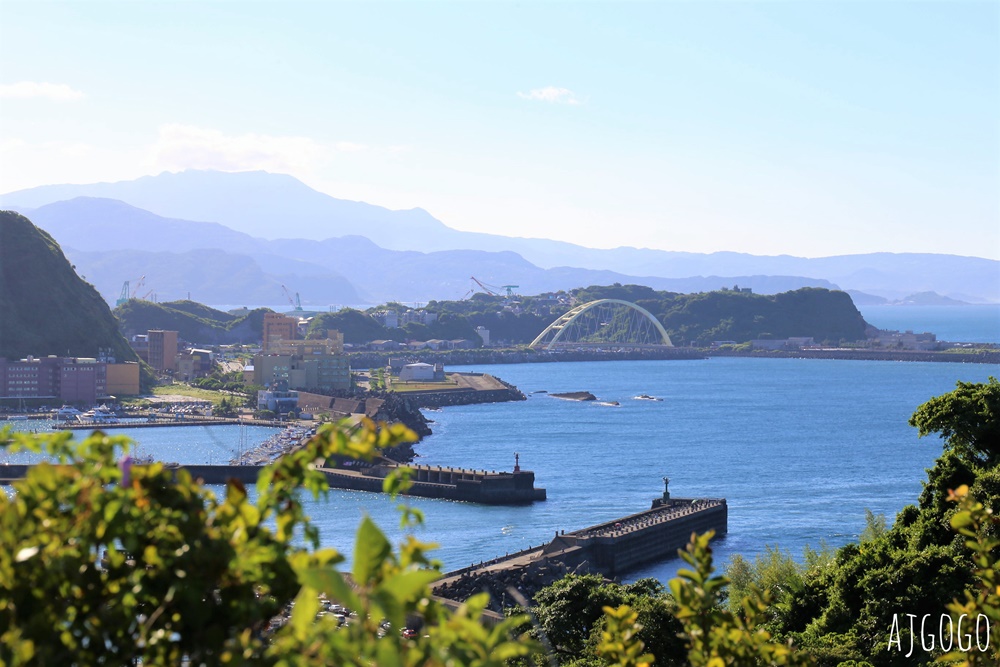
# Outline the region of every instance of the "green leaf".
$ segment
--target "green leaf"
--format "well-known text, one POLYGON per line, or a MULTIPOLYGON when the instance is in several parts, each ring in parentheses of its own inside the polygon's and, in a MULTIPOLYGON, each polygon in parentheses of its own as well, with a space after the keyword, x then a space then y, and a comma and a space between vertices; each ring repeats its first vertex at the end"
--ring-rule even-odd
POLYGON ((391 545, 384 535, 368 516, 365 516, 357 532, 354 555, 353 572, 355 582, 360 585, 366 585, 371 580, 373 574, 379 570, 391 553, 391 545))
POLYGON ((314 568, 306 568, 298 573, 299 579, 303 586, 314 589, 325 594, 332 599, 336 600, 352 609, 360 609, 362 605, 359 599, 340 573, 332 568, 314 568))
POLYGON ((398 573, 386 579, 378 588, 390 591, 400 600, 405 601, 413 599, 417 594, 426 590, 428 585, 440 578, 440 573, 433 570, 412 570, 398 573))
POLYGON ((318 591, 308 586, 303 586, 296 597, 294 607, 290 621, 293 630, 298 637, 304 638, 309 627, 314 623, 316 615, 319 609, 318 591))

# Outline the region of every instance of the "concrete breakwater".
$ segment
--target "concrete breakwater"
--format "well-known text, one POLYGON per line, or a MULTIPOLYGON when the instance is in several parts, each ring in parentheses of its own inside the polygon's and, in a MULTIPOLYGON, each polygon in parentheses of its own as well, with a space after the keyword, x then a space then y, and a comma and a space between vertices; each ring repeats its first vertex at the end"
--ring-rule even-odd
MULTIPOLYGON (((502 472, 441 467, 437 466, 407 466, 412 470, 411 485, 405 495, 453 500, 494 505, 525 504, 546 499, 546 489, 534 487, 534 472, 528 471, 502 472)), ((331 488, 381 492, 384 480, 397 466, 385 464, 359 470, 347 468, 321 469, 328 479, 331 488)))
MULTIPOLYGON (((499 350, 486 348, 472 350, 420 351, 420 358, 430 363, 442 363, 448 365, 502 364, 538 363, 569 361, 673 360, 688 360, 722 356, 773 358, 812 358, 881 361, 920 361, 970 363, 1000 363, 1000 351, 954 352, 926 351, 843 349, 811 350, 765 350, 743 351, 681 347, 656 350, 638 350, 618 352, 591 350, 559 350, 555 351, 516 349, 499 350)), ((359 352, 351 354, 352 364, 359 368, 384 366, 390 357, 398 357, 400 353, 359 352)))
MULTIPOLYGON (((168 468, 186 470, 194 479, 200 479, 206 484, 224 484, 231 479, 236 479, 247 485, 256 483, 260 470, 265 466, 257 465, 234 466, 226 465, 186 465, 180 466, 168 464, 168 468)), ((7 484, 25 477, 34 464, 0 464, 0 484, 7 484)))
POLYGON ((274 420, 265 420, 248 418, 210 417, 188 416, 184 418, 142 419, 122 420, 114 422, 63 422, 54 424, 50 427, 55 430, 65 430, 102 431, 116 429, 132 429, 170 427, 203 426, 235 425, 281 427, 287 426, 286 422, 274 420))
POLYGON ((434 584, 435 595, 459 601, 484 590, 491 594, 491 608, 499 612, 505 605, 513 604, 506 590, 512 586, 530 600, 539 590, 569 573, 595 573, 610 577, 617 576, 640 565, 673 556, 688 543, 692 532, 715 531, 718 537, 727 534, 728 510, 725 499, 668 499, 656 499, 650 510, 568 533, 559 533, 549 543, 450 572, 434 584))
MULTIPOLYGON (((414 465, 410 488, 405 495, 496 505, 525 504, 546 499, 546 489, 534 487, 534 473, 530 471, 500 472, 414 465)), ((384 478, 398 466, 383 464, 362 469, 344 468, 320 468, 331 488, 382 493, 384 478)), ((246 485, 255 484, 263 465, 185 465, 168 467, 186 470, 194 479, 200 479, 206 484, 223 484, 235 478, 246 485)), ((32 466, 28 464, 0 464, 0 484, 6 484, 25 477, 32 466)))
POLYGON ((503 388, 493 389, 480 389, 469 387, 439 391, 434 390, 412 391, 402 394, 410 405, 417 408, 440 407, 516 401, 526 400, 526 396, 515 386, 493 376, 485 376, 480 373, 462 373, 466 377, 487 377, 495 384, 500 384, 503 388))
POLYGON ((807 349, 799 350, 754 350, 748 351, 719 349, 706 352, 709 357, 791 358, 879 361, 905 361, 959 363, 976 363, 995 364, 1000 363, 1000 351, 960 352, 927 351, 911 350, 824 349, 814 350, 807 349))
MULTIPOLYGON (((658 349, 633 350, 617 352, 606 350, 560 350, 504 349, 482 348, 467 350, 453 350, 441 351, 423 350, 413 355, 428 363, 441 363, 447 365, 506 364, 557 362, 564 361, 609 361, 632 360, 682 360, 706 358, 704 350, 676 347, 666 347, 658 349)), ((387 365, 390 358, 400 358, 401 352, 351 352, 350 357, 353 368, 375 368, 387 365)))

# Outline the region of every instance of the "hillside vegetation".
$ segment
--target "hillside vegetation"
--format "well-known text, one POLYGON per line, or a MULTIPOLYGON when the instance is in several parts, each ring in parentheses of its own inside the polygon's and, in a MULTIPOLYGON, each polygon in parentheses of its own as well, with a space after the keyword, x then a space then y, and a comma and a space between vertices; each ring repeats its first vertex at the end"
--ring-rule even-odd
POLYGON ((103 350, 108 350, 119 361, 138 361, 136 355, 120 332, 116 320, 107 304, 94 288, 77 274, 57 243, 25 217, 12 211, 0 211, 0 349, 0 356, 16 359, 28 356, 61 355, 95 357, 103 350))
MULTIPOLYGON (((675 345, 708 346, 712 341, 731 340, 740 343, 760 338, 781 339, 791 337, 812 337, 818 342, 835 343, 864 340, 867 324, 847 293, 819 288, 805 288, 773 295, 759 295, 730 289, 690 294, 657 291, 645 286, 616 284, 609 286, 593 286, 570 291, 575 303, 584 303, 598 299, 611 298, 633 302, 651 312, 663 325, 675 345)), ((563 305, 553 305, 548 301, 530 297, 521 298, 519 315, 503 310, 503 298, 477 294, 471 300, 431 302, 426 309, 461 315, 474 327, 481 325, 489 329, 493 339, 507 339, 517 343, 528 343, 550 323, 570 307, 563 305)))
MULTIPOLYGON (((479 293, 464 301, 430 301, 423 310, 439 317, 428 324, 412 322, 398 328, 386 327, 371 316, 376 310, 389 309, 401 313, 409 308, 394 302, 364 311, 349 308, 314 316, 307 331, 307 338, 324 338, 331 329, 342 332, 345 343, 360 344, 382 339, 396 340, 467 339, 480 343, 475 328, 481 325, 490 331, 491 340, 510 345, 528 345, 545 327, 570 308, 565 302, 571 297, 577 304, 603 298, 623 299, 644 307, 661 321, 675 345, 708 346, 712 341, 728 340, 740 343, 759 338, 813 337, 819 343, 835 344, 865 339, 866 323, 847 293, 817 288, 806 288, 774 295, 758 295, 729 289, 691 294, 657 291, 644 286, 615 284, 610 286, 592 286, 560 294, 563 304, 550 297, 519 297, 511 304, 502 297, 479 293)), ((239 317, 185 300, 161 304, 132 299, 115 310, 127 335, 154 329, 177 330, 183 340, 211 344, 260 342, 264 308, 239 317)))
POLYGON ((114 313, 121 323, 122 330, 128 335, 143 334, 150 330, 160 329, 178 331, 179 337, 185 341, 207 344, 222 344, 255 343, 261 341, 263 328, 263 317, 270 309, 254 309, 245 315, 237 316, 191 301, 180 301, 157 303, 136 299, 131 299, 115 309, 114 313))

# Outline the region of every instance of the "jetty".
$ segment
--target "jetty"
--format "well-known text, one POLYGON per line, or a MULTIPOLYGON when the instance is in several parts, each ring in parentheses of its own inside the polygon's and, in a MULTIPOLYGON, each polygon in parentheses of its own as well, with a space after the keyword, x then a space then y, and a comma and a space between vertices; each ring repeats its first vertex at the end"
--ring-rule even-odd
MULTIPOLYGON (((408 466, 413 470, 411 487, 404 495, 420 497, 445 499, 492 505, 509 505, 526 504, 547 499, 545 489, 534 487, 534 472, 517 469, 513 472, 475 470, 434 466, 408 466)), ((317 468, 325 475, 330 488, 382 493, 385 477, 401 466, 387 462, 372 466, 353 468, 317 468)), ((224 484, 231 479, 236 479, 245 484, 255 484, 263 465, 197 465, 182 464, 168 467, 186 470, 193 478, 200 479, 206 484, 224 484)), ((26 476, 32 464, 0 464, 0 484, 8 484, 26 476)))
POLYGON ((539 590, 569 573, 592 573, 610 577, 618 576, 644 564, 673 557, 688 544, 692 533, 714 530, 718 538, 728 532, 728 508, 725 498, 672 498, 666 489, 663 496, 654 500, 651 509, 571 532, 558 532, 550 542, 449 572, 433 585, 435 595, 459 601, 484 590, 491 593, 491 606, 497 610, 514 603, 507 594, 507 589, 512 586, 529 599, 539 590))
POLYGON ((117 429, 131 429, 169 427, 238 425, 250 426, 286 427, 289 423, 278 420, 265 420, 242 417, 237 418, 196 416, 187 415, 183 417, 130 418, 119 419, 118 421, 103 421, 99 422, 87 421, 75 421, 57 422, 51 425, 52 430, 102 431, 117 429))
MULTIPOLYGON (((500 505, 527 504, 546 500, 546 489, 534 487, 534 473, 515 466, 514 472, 478 470, 437 466, 408 465, 412 472, 410 489, 403 495, 454 500, 483 504, 500 505)), ((385 478, 401 465, 384 463, 364 468, 319 468, 326 476, 331 488, 381 492, 385 478)))

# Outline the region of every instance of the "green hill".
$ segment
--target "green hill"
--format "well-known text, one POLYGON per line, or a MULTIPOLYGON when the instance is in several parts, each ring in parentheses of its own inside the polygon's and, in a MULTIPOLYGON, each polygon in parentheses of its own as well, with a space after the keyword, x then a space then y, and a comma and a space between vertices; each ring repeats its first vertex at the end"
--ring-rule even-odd
POLYGON ((136 355, 120 332, 117 321, 104 300, 93 287, 78 276, 56 242, 24 216, 12 211, 0 211, 0 336, 0 356, 15 360, 27 356, 62 355, 86 357, 97 357, 102 350, 107 350, 119 361, 138 361, 136 355))
POLYGON ((146 333, 149 329, 161 329, 177 331, 180 338, 189 342, 203 344, 259 343, 262 338, 264 312, 272 312, 267 309, 255 309, 242 316, 237 316, 191 301, 181 301, 158 303, 136 299, 131 299, 115 309, 114 313, 121 323, 122 329, 129 335, 146 333))
MULTIPOLYGON (((819 288, 807 288, 771 295, 760 295, 730 289, 688 294, 658 291, 646 286, 613 284, 576 289, 569 293, 577 304, 605 298, 620 299, 636 303, 657 317, 669 334, 674 345, 708 346, 712 341, 731 340, 741 343, 759 338, 780 339, 792 337, 813 337, 818 343, 864 340, 867 324, 847 293, 819 288)), ((519 314, 504 310, 504 297, 476 294, 473 298, 462 301, 435 301, 428 304, 428 311, 458 314, 473 327, 481 325, 490 330, 492 339, 503 339, 518 343, 528 343, 549 324, 569 309, 568 305, 561 305, 536 297, 518 297, 519 314)))
MULTIPOLYGON (((645 286, 617 285, 584 287, 571 292, 577 304, 603 298, 625 299, 644 307, 661 321, 675 345, 707 346, 714 340, 732 340, 740 343, 759 338, 811 337, 821 343, 864 340, 867 324, 847 293, 819 288, 805 288, 773 295, 760 295, 727 289, 690 294, 657 291, 645 286)), ((569 307, 541 297, 519 297, 517 313, 504 309, 505 298, 479 294, 465 301, 431 301, 425 309, 440 317, 428 326, 412 322, 398 329, 387 328, 371 317, 370 313, 349 309, 314 316, 306 337, 323 338, 329 329, 339 330, 347 343, 357 344, 379 339, 414 340, 467 338, 476 341, 475 327, 481 325, 490 330, 492 338, 526 345, 569 307)), ((259 342, 262 336, 262 318, 267 309, 258 309, 240 318, 187 300, 161 304, 132 299, 115 310, 127 334, 142 333, 150 329, 177 330, 183 340, 211 344, 259 342)), ((392 302, 383 307, 401 312, 406 307, 392 302)))
POLYGON ((729 289, 691 294, 675 294, 632 285, 608 287, 590 287, 574 293, 579 302, 603 298, 618 298, 633 301, 648 310, 660 320, 675 345, 709 345, 712 341, 731 340, 742 343, 755 339, 782 339, 792 337, 813 337, 817 342, 834 344, 844 341, 851 342, 864 339, 867 324, 847 293, 820 288, 804 288, 772 295, 760 295, 729 289))

